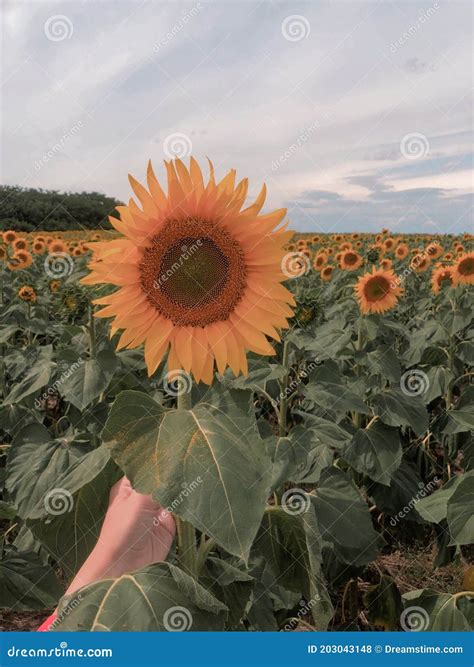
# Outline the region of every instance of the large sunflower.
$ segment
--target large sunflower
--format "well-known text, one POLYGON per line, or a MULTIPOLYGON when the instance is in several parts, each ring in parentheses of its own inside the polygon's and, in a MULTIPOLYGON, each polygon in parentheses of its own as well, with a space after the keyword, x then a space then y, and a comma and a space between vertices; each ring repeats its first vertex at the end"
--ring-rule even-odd
POLYGON ((398 285, 398 281, 396 276, 392 270, 377 269, 373 267, 372 273, 367 273, 360 277, 355 287, 355 290, 361 312, 364 314, 386 312, 395 306, 403 291, 398 285))
POLYGON ((453 281, 455 285, 464 284, 474 284, 474 252, 470 252, 460 257, 453 267, 453 281))
POLYGON ((229 366, 235 375, 247 372, 246 349, 267 356, 275 353, 266 336, 279 340, 277 329, 288 327, 287 319, 293 315, 290 305, 295 303, 289 291, 280 283, 288 277, 281 271, 286 246, 292 233, 279 226, 286 214, 286 208, 259 216, 265 197, 265 185, 252 206, 242 209, 247 194, 248 179, 235 184, 235 169, 216 184, 212 163, 207 184, 195 159, 191 158, 189 169, 178 159, 165 163, 168 177, 168 193, 163 191, 149 162, 147 173, 148 190, 131 177, 130 182, 141 207, 131 198, 128 206, 118 206, 121 220, 111 216, 110 221, 123 238, 94 244, 94 257, 90 264, 91 274, 81 281, 86 284, 110 283, 120 288, 113 293, 94 302, 107 307, 96 314, 101 317, 114 317, 112 333, 123 329, 117 348, 134 348, 144 343, 146 364, 150 375, 155 371, 168 350, 168 371, 182 369, 192 373, 197 381, 212 383, 215 362, 220 374, 229 366))

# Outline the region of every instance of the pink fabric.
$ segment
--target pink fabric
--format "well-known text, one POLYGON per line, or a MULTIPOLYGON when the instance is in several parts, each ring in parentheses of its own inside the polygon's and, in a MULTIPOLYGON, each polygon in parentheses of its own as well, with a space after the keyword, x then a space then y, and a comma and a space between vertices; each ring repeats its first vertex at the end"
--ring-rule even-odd
POLYGON ((57 618, 57 615, 54 611, 39 627, 37 630, 39 632, 44 632, 49 630, 51 626, 57 618))

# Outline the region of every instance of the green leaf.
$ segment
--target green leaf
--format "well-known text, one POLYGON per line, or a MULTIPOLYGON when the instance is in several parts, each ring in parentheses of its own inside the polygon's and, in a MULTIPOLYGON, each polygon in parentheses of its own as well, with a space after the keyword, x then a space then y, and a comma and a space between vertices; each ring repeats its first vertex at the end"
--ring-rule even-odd
POLYGON ((464 476, 460 475, 453 478, 442 487, 427 497, 422 497, 416 501, 415 508, 422 518, 431 523, 439 523, 447 518, 447 514, 448 502, 464 476))
MULTIPOLYGON (((103 433, 104 440, 110 448, 113 457, 136 489, 143 493, 152 493, 157 500, 210 536, 230 553, 246 560, 252 543, 259 527, 271 485, 271 463, 266 454, 254 420, 247 416, 239 403, 224 413, 220 408, 204 403, 199 404, 192 410, 171 410, 167 412, 146 395, 138 392, 122 392, 115 402, 103 433), (192 484, 192 493, 184 494, 182 489, 192 484)), ((232 400, 227 393, 227 402, 232 400)))
POLYGON ((474 471, 464 475, 454 491, 447 504, 447 520, 449 529, 451 536, 450 545, 465 545, 474 543, 474 471))
POLYGON ((400 465, 402 458, 402 451, 398 429, 386 425, 376 420, 368 429, 359 429, 355 434, 352 440, 345 448, 342 453, 343 457, 355 470, 368 476, 373 480, 382 484, 389 486, 393 475, 400 465))
MULTIPOLYGON (((305 511, 298 513, 291 513, 287 506, 271 506, 266 509, 254 548, 263 555, 275 573, 276 581, 278 585, 300 594, 313 601, 311 608, 317 629, 325 630, 333 614, 333 609, 326 588, 322 571, 321 537, 309 496, 300 508, 305 511)), ((302 491, 298 490, 299 494, 304 495, 302 491)))
POLYGON ((17 510, 14 505, 8 503, 0 499, 0 519, 5 520, 10 520, 14 518, 17 514, 17 510))
POLYGON ((372 373, 381 375, 384 379, 397 383, 400 381, 401 372, 399 359, 391 346, 383 345, 376 350, 364 355, 358 362, 368 366, 369 369, 372 373))
POLYGON ((206 580, 206 587, 219 599, 225 604, 229 611, 226 626, 226 630, 243 630, 242 621, 244 612, 255 584, 254 577, 227 561, 212 557, 206 558, 206 568, 208 576, 206 580))
POLYGON ((43 505, 47 500, 47 494, 58 488, 58 481, 61 476, 72 464, 76 460, 90 449, 88 443, 76 443, 65 438, 60 440, 51 440, 48 430, 44 427, 36 423, 24 427, 13 440, 8 454, 6 487, 10 494, 12 500, 17 507, 19 516, 26 519, 37 505, 43 505))
POLYGON ((4 400, 4 404, 11 404, 20 402, 25 398, 37 392, 48 384, 55 364, 52 360, 52 345, 42 347, 37 360, 21 382, 17 383, 9 394, 4 400))
POLYGON ((376 626, 380 627, 385 631, 393 631, 398 630, 400 615, 403 608, 401 596, 395 581, 390 576, 382 575, 378 584, 369 587, 364 596, 365 605, 367 609, 366 614, 372 626, 376 626))
POLYGON ((15 611, 36 610, 55 606, 63 591, 61 586, 51 566, 45 565, 37 554, 30 552, 18 552, 15 548, 8 547, 4 552, 0 562, 0 607, 7 608, 15 611))
POLYGON ((399 388, 393 388, 383 391, 371 398, 371 403, 376 415, 386 424, 392 426, 410 426, 417 435, 423 434, 428 429, 428 413, 421 397, 417 395, 412 396, 408 396, 399 388))
POLYGON ((334 467, 322 471, 320 482, 312 496, 316 517, 323 539, 333 544, 338 556, 343 562, 358 565, 365 564, 375 559, 378 552, 378 544, 379 538, 373 527, 368 507, 360 495, 359 491, 343 472, 334 467))
MULTIPOLYGON (((100 447, 75 462, 57 482, 58 488, 67 491, 63 512, 56 514, 47 513, 42 503, 31 514, 37 518, 27 520, 28 527, 69 578, 75 574, 96 545, 102 523, 109 504, 110 489, 121 476, 121 473, 111 459, 109 451, 104 447, 100 447)), ((56 511, 63 509, 56 503, 56 511)))
POLYGON ((422 397, 425 403, 428 404, 435 399, 445 394, 451 381, 455 378, 454 373, 444 366, 435 366, 427 370, 428 386, 427 390, 423 393, 422 397))
POLYGON ((279 380, 286 376, 287 370, 282 366, 278 364, 271 364, 261 360, 255 361, 250 366, 248 376, 239 375, 237 378, 230 374, 226 375, 223 380, 224 386, 228 386, 237 389, 252 389, 254 392, 265 388, 268 382, 272 380, 279 380))
POLYGON ((102 392, 106 390, 112 378, 117 362, 117 358, 109 351, 105 350, 98 353, 97 357, 85 360, 80 359, 79 365, 62 383, 60 389, 61 393, 67 401, 71 403, 80 410, 87 408, 102 392))
POLYGON ((444 631, 470 631, 470 625, 464 615, 457 606, 457 597, 446 593, 438 593, 430 589, 422 589, 408 592, 402 596, 405 608, 401 618, 401 628, 410 630, 410 624, 413 630, 444 631))
POLYGON ((302 393, 308 399, 315 405, 334 411, 340 414, 350 411, 354 411, 364 414, 370 414, 370 410, 355 391, 339 384, 327 382, 311 382, 304 387, 302 393))
POLYGON ((173 565, 162 561, 115 579, 107 579, 82 588, 80 603, 72 609, 54 629, 60 631, 177 631, 190 630, 194 631, 223 630, 227 607, 193 579, 173 565))
POLYGON ((410 463, 407 460, 403 459, 399 467, 394 473, 389 487, 376 483, 371 484, 368 490, 379 510, 393 516, 401 514, 404 520, 413 521, 417 523, 424 523, 414 508, 417 499, 426 485, 422 480, 417 469, 410 463))

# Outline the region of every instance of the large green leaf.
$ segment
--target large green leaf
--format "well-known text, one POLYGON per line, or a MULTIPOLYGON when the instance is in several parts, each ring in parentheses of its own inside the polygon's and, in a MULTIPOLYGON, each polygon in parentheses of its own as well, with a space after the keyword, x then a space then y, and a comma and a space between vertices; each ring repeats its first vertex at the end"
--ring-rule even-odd
POLYGON ((68 439, 51 440, 48 430, 44 427, 37 423, 28 425, 19 432, 12 442, 8 455, 7 479, 6 487, 22 518, 28 517, 37 505, 47 503, 48 498, 47 494, 52 492, 59 487, 59 479, 78 458, 86 453, 91 448, 88 442, 75 442, 68 439))
POLYGON ((368 563, 377 556, 379 537, 372 527, 372 523, 368 507, 360 495, 359 491, 342 471, 334 467, 326 469, 322 472, 320 481, 312 495, 317 520, 323 539, 333 544, 340 560, 356 565, 368 563))
POLYGON ((38 555, 32 552, 20 552, 13 548, 9 547, 4 551, 0 561, 0 607, 6 607, 16 611, 37 610, 49 607, 54 607, 62 594, 63 590, 51 566, 44 564, 38 555))
POLYGON ((369 428, 357 430, 351 442, 344 448, 343 457, 355 470, 368 476, 375 481, 388 486, 393 475, 400 465, 402 458, 402 451, 398 429, 386 425, 377 420, 369 428))
MULTIPOLYGON (((322 548, 321 537, 309 496, 301 504, 302 513, 292 513, 292 508, 288 506, 271 506, 267 508, 255 544, 255 549, 262 554, 270 565, 276 577, 276 584, 296 592, 312 602, 311 608, 317 629, 325 630, 333 614, 333 609, 326 588, 322 572, 322 548)), ((302 498, 304 492, 297 490, 302 498)))
POLYGON ((227 412, 203 402, 191 410, 171 410, 164 413, 163 408, 146 395, 138 392, 122 392, 115 402, 103 433, 104 440, 110 448, 112 455, 137 490, 143 493, 152 493, 157 500, 210 536, 230 553, 246 560, 252 543, 261 521, 271 484, 271 462, 267 456, 257 431, 255 420, 247 416, 237 404, 227 412), (193 489, 191 493, 182 493, 186 487, 193 489))
POLYGON ((227 607, 193 579, 177 568, 169 563, 160 562, 114 579, 105 579, 80 590, 80 602, 75 606, 69 605, 69 613, 62 616, 62 620, 54 629, 60 631, 70 630, 89 631, 184 631, 189 630, 202 631, 223 629, 227 607))
POLYGON ((391 426, 410 426, 416 434, 421 435, 428 429, 428 413, 420 395, 407 395, 399 388, 395 387, 381 392, 375 395, 370 399, 375 412, 383 422, 391 426))
POLYGON ((106 349, 97 354, 97 357, 85 360, 63 381, 60 387, 60 391, 64 398, 81 410, 87 408, 102 392, 106 390, 111 380, 117 364, 117 359, 115 355, 106 349))
POLYGON ((27 524, 34 536, 38 539, 54 560, 60 564, 67 577, 71 577, 77 572, 96 544, 109 502, 110 487, 120 478, 121 473, 110 459, 109 451, 103 446, 78 459, 58 480, 58 489, 64 491, 64 511, 56 514, 47 513, 42 503, 35 507, 27 524))

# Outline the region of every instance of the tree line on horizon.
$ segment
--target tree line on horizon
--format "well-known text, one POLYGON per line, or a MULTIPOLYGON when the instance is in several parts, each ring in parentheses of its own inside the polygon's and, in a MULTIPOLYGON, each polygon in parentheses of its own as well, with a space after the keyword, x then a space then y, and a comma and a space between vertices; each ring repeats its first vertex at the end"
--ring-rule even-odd
POLYGON ((51 231, 64 231, 82 229, 111 229, 112 227, 108 219, 109 214, 118 217, 115 208, 123 202, 98 192, 62 193, 58 191, 7 185, 0 185, 0 230, 9 230, 30 232, 38 230, 51 231))

